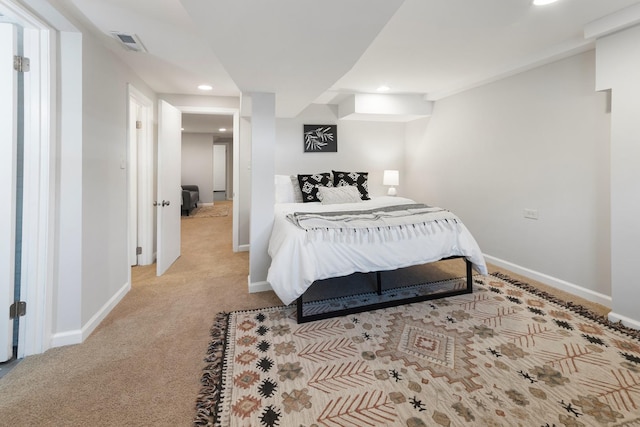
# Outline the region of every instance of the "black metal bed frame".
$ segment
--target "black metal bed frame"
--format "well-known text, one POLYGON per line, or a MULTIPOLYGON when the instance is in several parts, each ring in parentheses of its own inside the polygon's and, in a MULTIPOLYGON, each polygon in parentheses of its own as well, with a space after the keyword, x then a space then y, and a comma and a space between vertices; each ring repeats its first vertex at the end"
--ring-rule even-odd
MULTIPOLYGON (((463 258, 466 264, 466 287, 462 289, 453 290, 424 295, 410 297, 402 299, 381 302, 327 312, 303 316, 303 294, 297 300, 297 322, 302 323, 342 316, 373 310, 392 307, 400 305, 440 298, 464 294, 472 293, 473 286, 472 273, 472 262, 461 256, 454 256, 441 259, 445 260, 463 258)), ((378 295, 382 295, 381 271, 376 272, 377 287, 376 291, 378 295)))

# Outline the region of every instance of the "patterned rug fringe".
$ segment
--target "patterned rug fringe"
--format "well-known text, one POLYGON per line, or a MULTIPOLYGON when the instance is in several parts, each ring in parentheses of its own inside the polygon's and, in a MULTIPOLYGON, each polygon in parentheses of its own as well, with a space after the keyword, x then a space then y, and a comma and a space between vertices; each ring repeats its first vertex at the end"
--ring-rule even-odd
POLYGON ((217 314, 210 332, 212 339, 207 350, 206 358, 204 359, 207 364, 203 370, 201 381, 202 387, 200 392, 197 397, 196 406, 196 416, 194 421, 194 425, 199 426, 213 426, 219 410, 220 396, 224 386, 222 375, 224 371, 224 356, 226 349, 227 336, 230 313, 223 312, 217 314))
POLYGON ((640 330, 635 329, 625 326, 621 321, 617 322, 612 322, 605 317, 597 314, 583 306, 575 303, 562 300, 525 282, 519 281, 499 272, 495 272, 490 275, 499 278, 513 285, 521 288, 533 294, 541 297, 553 302, 604 326, 617 331, 626 335, 633 339, 640 340, 640 330))

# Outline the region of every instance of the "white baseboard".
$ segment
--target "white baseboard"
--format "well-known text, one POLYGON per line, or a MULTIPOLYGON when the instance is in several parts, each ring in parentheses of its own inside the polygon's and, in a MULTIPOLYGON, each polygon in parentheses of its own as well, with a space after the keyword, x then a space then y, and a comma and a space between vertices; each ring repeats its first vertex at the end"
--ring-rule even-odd
POLYGON ((73 330, 59 333, 55 333, 51 338, 51 348, 64 346, 78 344, 82 343, 82 335, 81 330, 73 330))
POLYGON ((241 252, 248 252, 250 249, 250 245, 248 244, 244 244, 246 245, 239 245, 238 247, 238 251, 241 252))
POLYGON ((132 285, 128 282, 113 296, 81 329, 62 332, 54 334, 51 339, 51 347, 57 347, 82 343, 95 329, 130 290, 132 285))
POLYGON ((271 291, 272 289, 271 285, 266 281, 255 282, 251 282, 251 279, 249 275, 248 278, 248 289, 249 293, 256 293, 260 292, 271 291))
POLYGON ((608 319, 612 322, 622 322, 622 324, 626 326, 631 328, 640 330, 640 321, 612 312, 611 311, 608 315, 608 319))
POLYGON ((589 301, 603 305, 607 307, 612 307, 612 301, 611 297, 588 289, 566 281, 517 265, 489 255, 484 254, 485 260, 499 267, 504 268, 513 272, 553 287, 560 290, 579 296, 589 301))

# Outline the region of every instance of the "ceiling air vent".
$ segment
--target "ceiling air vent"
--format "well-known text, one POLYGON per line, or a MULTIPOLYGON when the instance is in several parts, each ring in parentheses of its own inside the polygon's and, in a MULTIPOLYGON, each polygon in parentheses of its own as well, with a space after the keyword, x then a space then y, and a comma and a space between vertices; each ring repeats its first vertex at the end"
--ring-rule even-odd
POLYGON ((111 34, 114 37, 128 50, 138 52, 148 52, 144 46, 137 35, 133 34, 124 33, 115 31, 112 31, 111 34))

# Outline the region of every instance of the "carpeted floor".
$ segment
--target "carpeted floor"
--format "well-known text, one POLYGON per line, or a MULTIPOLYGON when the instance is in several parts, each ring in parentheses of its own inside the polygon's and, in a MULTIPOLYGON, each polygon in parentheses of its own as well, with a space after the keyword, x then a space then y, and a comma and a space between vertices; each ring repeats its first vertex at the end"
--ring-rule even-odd
MULTIPOLYGON (((280 302, 273 292, 247 294, 248 252, 232 253, 232 215, 223 217, 197 218, 182 221, 182 255, 163 277, 155 277, 155 265, 132 268, 132 289, 83 344, 52 349, 41 355, 27 357, 0 381, 0 425, 16 426, 193 426, 196 398, 201 388, 200 381, 205 364, 203 358, 210 341, 210 329, 217 313, 277 306, 280 302)), ((451 263, 447 261, 428 268, 426 280, 440 280, 464 275, 464 263, 451 263)), ((606 307, 596 306, 603 313, 607 313, 606 307)))
MULTIPOLYGON (((197 419, 197 425, 244 426, 448 426, 478 425, 487 426, 551 426, 640 425, 640 332, 611 323, 573 303, 568 304, 504 275, 475 276, 473 293, 302 324, 297 324, 294 307, 276 307, 220 315, 214 324, 207 368, 204 372, 197 419)), ((321 303, 339 308, 376 295, 365 294, 321 303)), ((425 286, 415 285, 390 291, 407 296, 423 293, 425 286)), ((444 287, 465 285, 465 279, 453 279, 434 284, 444 287)))
POLYGON ((200 206, 196 208, 187 215, 182 216, 182 219, 205 218, 212 217, 216 217, 227 216, 229 213, 229 202, 217 202, 213 205, 208 205, 200 206))

